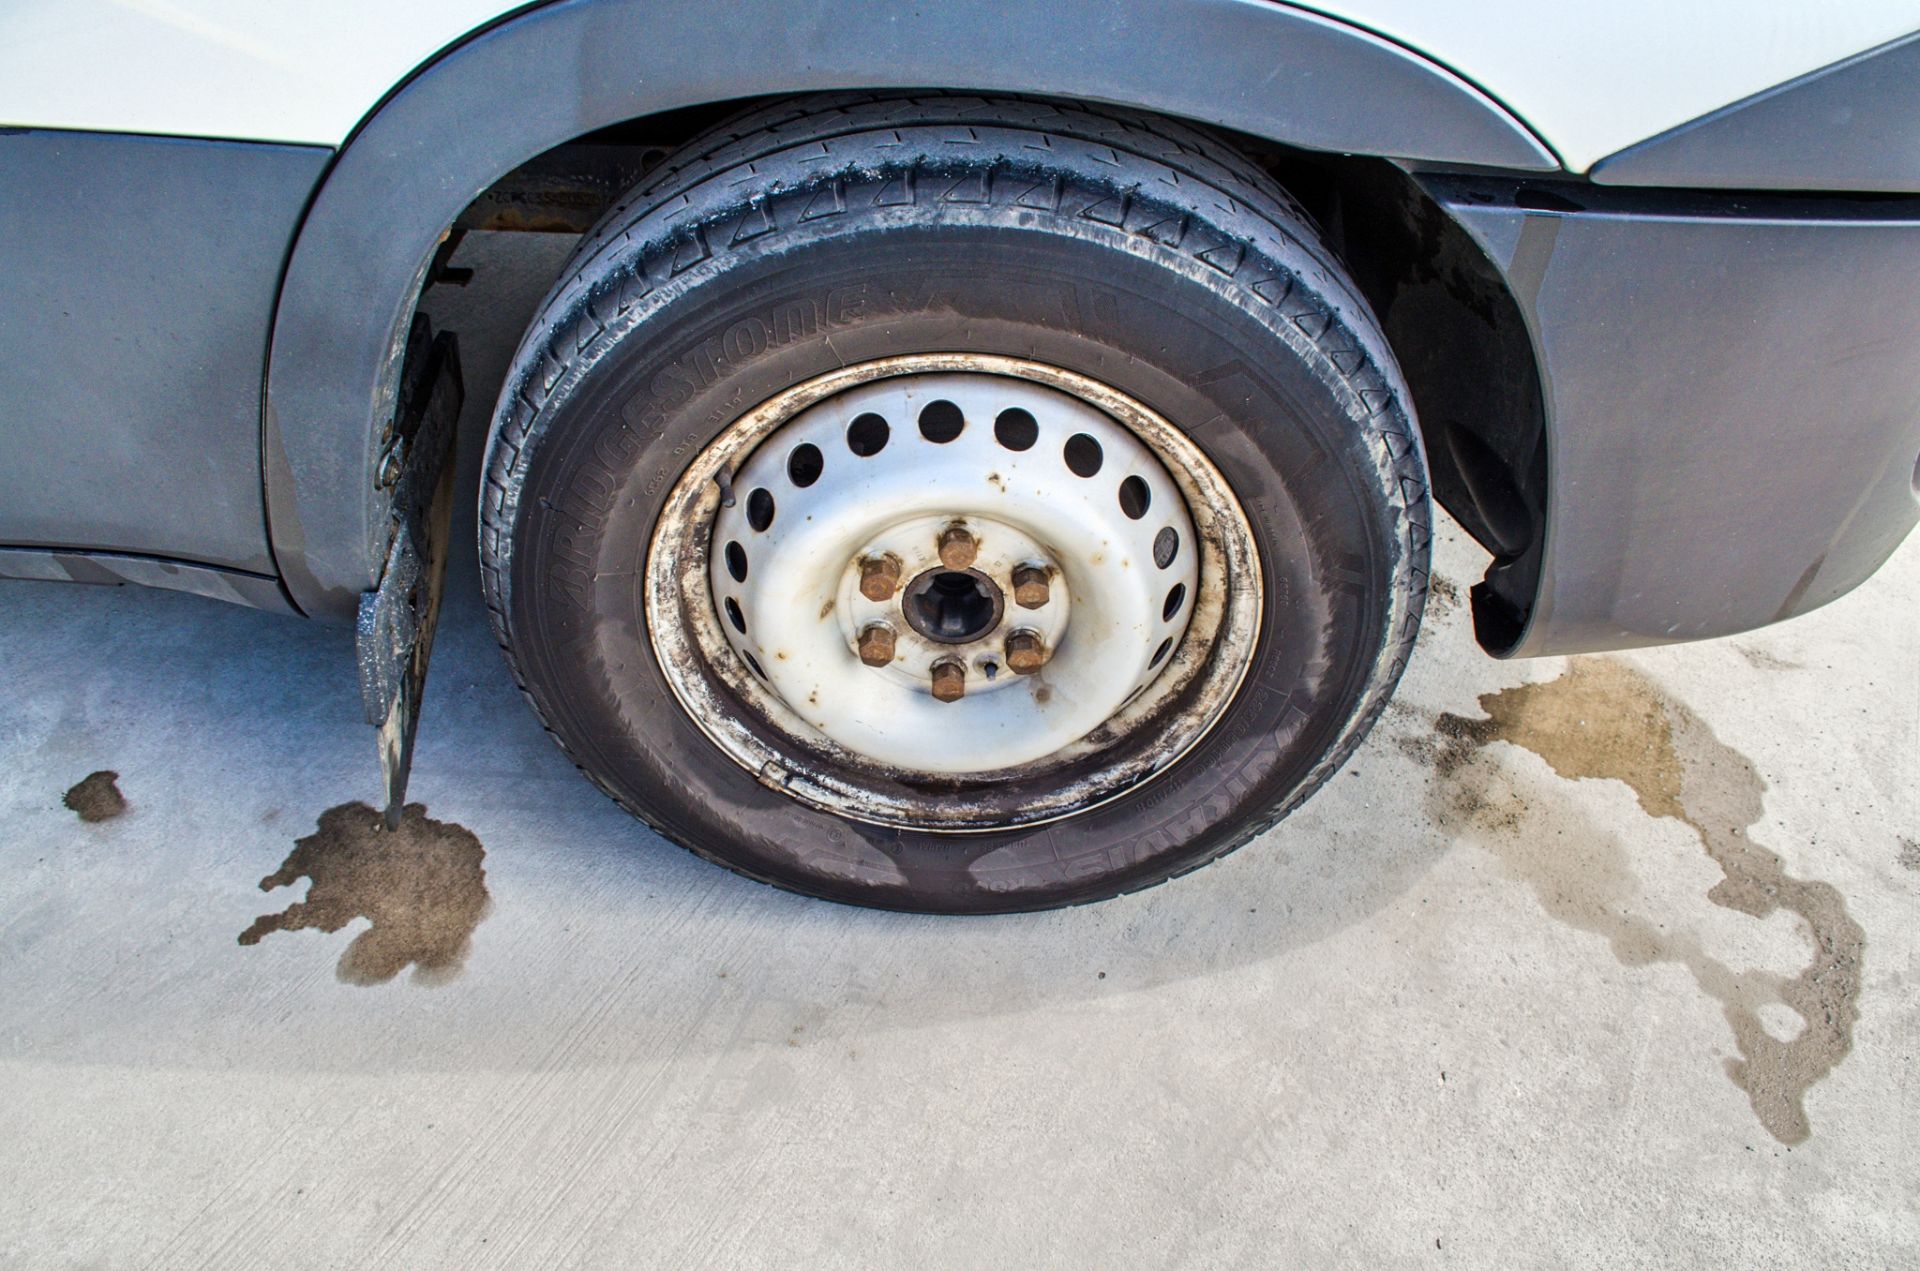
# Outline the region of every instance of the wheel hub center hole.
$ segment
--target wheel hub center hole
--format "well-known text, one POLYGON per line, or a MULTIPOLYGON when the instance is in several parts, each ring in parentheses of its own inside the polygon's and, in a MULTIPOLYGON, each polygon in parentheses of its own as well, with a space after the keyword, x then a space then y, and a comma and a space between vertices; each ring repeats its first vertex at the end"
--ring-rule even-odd
POLYGON ((991 579, 975 570, 932 569, 921 574, 909 585, 901 602, 907 622, 924 637, 941 643, 960 644, 975 641, 990 633, 999 623, 1003 607, 1002 591, 991 579))

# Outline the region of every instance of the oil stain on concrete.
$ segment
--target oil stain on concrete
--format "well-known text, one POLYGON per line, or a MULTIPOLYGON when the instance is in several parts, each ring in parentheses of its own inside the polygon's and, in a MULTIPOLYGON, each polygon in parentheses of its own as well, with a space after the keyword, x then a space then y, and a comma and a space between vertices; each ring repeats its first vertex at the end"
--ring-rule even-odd
POLYGON ((128 809, 128 803, 117 785, 119 774, 109 769, 92 773, 67 790, 63 796, 63 804, 85 822, 99 822, 120 816, 128 809))
POLYGON ((1811 1135, 1802 1097, 1850 1051, 1862 975, 1863 935, 1834 886, 1788 875, 1780 858, 1747 835, 1762 816, 1765 782, 1750 761, 1718 739, 1700 717, 1622 660, 1592 657, 1573 661, 1560 679, 1484 694, 1479 700, 1485 719, 1443 713, 1437 720, 1438 739, 1408 738, 1401 745, 1431 763, 1444 779, 1435 785, 1436 814, 1449 829, 1474 828, 1555 918, 1605 937, 1623 965, 1679 962, 1723 1009, 1740 1055, 1725 1065, 1767 1130, 1784 1143, 1799 1144, 1811 1135), (1648 817, 1674 819, 1691 829, 1724 876, 1706 895, 1716 905, 1762 919, 1781 909, 1799 917, 1812 939, 1812 958, 1795 978, 1734 969, 1705 953, 1697 936, 1661 927, 1628 911, 1635 885, 1623 845, 1604 827, 1591 826, 1590 841, 1538 843, 1517 832, 1525 805, 1498 787, 1496 765, 1475 760, 1483 748, 1498 740, 1528 749, 1568 780, 1609 779, 1625 782, 1648 817), (1763 1028, 1761 1011, 1780 1003, 1799 1015, 1805 1026, 1789 1041, 1763 1028))
POLYGON ((388 983, 411 963, 415 983, 443 983, 458 973, 469 951, 472 935, 489 908, 481 843, 471 832, 456 824, 428 819, 424 805, 406 804, 399 828, 389 832, 380 813, 363 803, 349 803, 322 812, 315 834, 300 839, 278 870, 260 881, 262 891, 295 884, 302 876, 311 882, 307 897, 281 912, 259 916, 239 938, 240 945, 256 945, 267 933, 312 928, 332 934, 360 917, 372 923, 343 951, 337 967, 338 979, 354 985, 388 983))

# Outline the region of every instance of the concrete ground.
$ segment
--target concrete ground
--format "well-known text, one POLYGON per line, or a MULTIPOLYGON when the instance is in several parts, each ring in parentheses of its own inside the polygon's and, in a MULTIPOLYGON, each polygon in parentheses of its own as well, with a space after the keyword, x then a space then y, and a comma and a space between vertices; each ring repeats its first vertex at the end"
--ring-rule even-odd
MULTIPOLYGON (((574 773, 517 698, 486 629, 467 546, 456 560, 412 787, 431 819, 393 841, 361 834, 347 804, 376 795, 373 738, 359 722, 349 633, 181 595, 13 582, 0 595, 0 1263, 10 1266, 1080 1265, 1893 1266, 1920 1260, 1915 901, 1920 901, 1920 543, 1910 543, 1871 584, 1822 612, 1762 634, 1629 656, 1501 664, 1476 651, 1460 596, 1482 561, 1457 532, 1442 540, 1424 644, 1394 708, 1353 763, 1298 815, 1227 860, 1148 894, 1045 916, 946 921, 858 911, 779 894, 697 861, 630 820, 574 773), (125 810, 86 822, 61 797, 95 770, 115 771, 125 810), (332 934, 277 917, 304 894, 332 934)), ((565 243, 519 238, 464 247, 481 279, 432 303, 463 331, 480 422, 510 343, 565 243)), ((72 799, 94 816, 116 811, 104 777, 72 799)))

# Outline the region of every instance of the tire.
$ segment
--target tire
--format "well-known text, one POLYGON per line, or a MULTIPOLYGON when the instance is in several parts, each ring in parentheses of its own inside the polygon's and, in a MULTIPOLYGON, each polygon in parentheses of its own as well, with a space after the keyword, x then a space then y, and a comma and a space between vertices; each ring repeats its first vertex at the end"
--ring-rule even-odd
MULTIPOLYGON (((867 94, 798 99, 747 114, 693 141, 627 195, 580 245, 520 346, 495 415, 482 490, 482 579, 496 634, 518 683, 557 742, 603 791, 670 840, 760 882, 841 902, 933 913, 1024 911, 1098 900, 1168 880, 1242 845, 1296 808, 1350 756, 1390 696, 1414 643, 1426 589, 1430 513, 1424 459, 1405 388, 1377 322, 1303 213, 1254 165, 1206 132, 1117 109, 956 95, 867 94), (1221 594, 1257 597, 1257 635, 1203 649, 1206 667, 1241 666, 1203 730, 1148 776, 1034 820, 967 822, 966 831, 860 814, 811 797, 780 764, 756 773, 715 738, 759 728, 693 714, 682 659, 665 655, 659 595, 676 489, 751 409, 845 368, 918 353, 984 359, 967 365, 1042 366, 1103 386, 1170 424, 1196 465, 1217 472, 1258 556, 1221 594)), ((873 782, 936 801, 948 787, 887 773, 873 782)), ((720 701, 748 672, 701 666, 720 701)))

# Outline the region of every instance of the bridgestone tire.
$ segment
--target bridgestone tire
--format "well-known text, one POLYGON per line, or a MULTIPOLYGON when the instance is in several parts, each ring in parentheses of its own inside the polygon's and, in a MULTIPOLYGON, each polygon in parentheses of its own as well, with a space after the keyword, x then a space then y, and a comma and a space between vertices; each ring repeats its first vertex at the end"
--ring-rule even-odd
POLYGON ((1216 858, 1272 826, 1338 770, 1383 708, 1413 646, 1426 590, 1430 513, 1424 460, 1403 383, 1379 326, 1304 214, 1253 164, 1216 138, 1185 125, 1104 108, 982 97, 883 94, 804 98, 760 110, 696 139, 628 194, 579 248, 521 344, 496 412, 482 491, 482 578, 498 641, 533 707, 563 749, 607 794, 670 840, 755 880, 846 903, 949 914, 1029 910, 1097 900, 1156 884, 1216 858), (1259 550, 1266 607, 1245 680, 1220 719, 1174 766, 1103 804, 1041 825, 957 835, 869 824, 832 815, 768 787, 716 747, 671 692, 644 628, 641 582, 662 502, 695 455, 748 408, 843 364, 925 351, 995 354, 1055 365, 1119 389, 1184 429, 1238 493, 1259 550))

